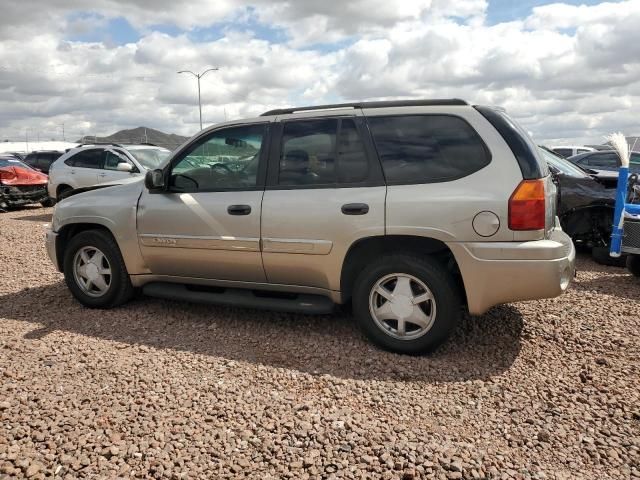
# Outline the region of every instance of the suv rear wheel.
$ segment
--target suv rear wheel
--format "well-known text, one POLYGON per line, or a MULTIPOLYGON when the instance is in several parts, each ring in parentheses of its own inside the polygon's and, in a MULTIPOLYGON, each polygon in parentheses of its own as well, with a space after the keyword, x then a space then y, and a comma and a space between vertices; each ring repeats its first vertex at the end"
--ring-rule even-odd
POLYGON ((127 270, 116 242, 109 233, 101 230, 89 230, 72 237, 67 246, 64 257, 64 270, 65 280, 74 297, 83 305, 92 308, 110 308, 118 306, 130 299, 133 294, 133 290, 127 270))
POLYGON ((435 258, 398 255, 384 256, 366 267, 357 278, 354 290, 353 301, 354 312, 359 325, 367 337, 379 346, 398 353, 411 354, 425 353, 434 349, 448 338, 460 319, 461 309, 461 302, 458 288, 451 274, 435 258))

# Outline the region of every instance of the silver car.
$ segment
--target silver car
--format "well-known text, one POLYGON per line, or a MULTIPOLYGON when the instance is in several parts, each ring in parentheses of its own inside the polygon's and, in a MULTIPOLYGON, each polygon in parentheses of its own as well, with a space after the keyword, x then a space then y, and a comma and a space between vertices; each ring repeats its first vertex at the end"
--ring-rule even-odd
POLYGON ((555 214, 556 192, 547 167, 527 134, 501 110, 470 105, 458 99, 359 103, 275 110, 256 118, 229 122, 204 129, 172 154, 164 168, 148 171, 144 180, 133 179, 70 196, 57 205, 47 237, 48 253, 75 297, 89 308, 111 308, 125 303, 138 287, 147 295, 171 299, 309 313, 329 313, 336 304, 350 303, 360 328, 373 342, 392 351, 413 354, 429 351, 444 341, 456 326, 464 306, 472 314, 480 314, 501 303, 558 296, 567 289, 574 274, 575 251, 571 240, 560 228, 555 214))

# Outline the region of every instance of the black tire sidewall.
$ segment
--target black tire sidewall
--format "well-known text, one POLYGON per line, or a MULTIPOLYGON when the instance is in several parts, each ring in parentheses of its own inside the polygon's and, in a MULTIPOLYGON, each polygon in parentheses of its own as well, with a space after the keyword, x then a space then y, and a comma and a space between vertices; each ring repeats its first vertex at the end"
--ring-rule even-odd
POLYGON ((434 258, 428 258, 394 255, 381 258, 363 270, 357 278, 353 293, 353 308, 357 323, 368 338, 383 348, 398 353, 415 355, 431 351, 445 341, 456 327, 461 315, 461 303, 459 290, 450 273, 434 258), (435 322, 431 329, 423 336, 413 340, 400 340, 387 335, 375 322, 371 315, 369 308, 369 298, 372 287, 380 278, 393 273, 403 273, 411 275, 419 279, 426 284, 433 294, 436 302, 436 317, 435 322))
POLYGON ((75 298, 83 305, 92 308, 109 308, 121 302, 120 300, 128 286, 129 279, 119 251, 108 234, 101 231, 93 230, 82 232, 71 238, 65 250, 64 259, 64 270, 65 282, 75 298), (91 297, 84 292, 76 282, 73 263, 75 255, 79 249, 87 246, 96 247, 106 256, 112 271, 110 286, 106 294, 100 297, 91 297))
POLYGON ((626 266, 629 272, 635 276, 640 278, 640 255, 632 254, 627 256, 626 266))
POLYGON ((592 258, 596 263, 607 266, 618 267, 624 268, 626 261, 625 257, 620 257, 616 258, 609 255, 610 247, 594 246, 596 247, 592 247, 591 254, 592 258))

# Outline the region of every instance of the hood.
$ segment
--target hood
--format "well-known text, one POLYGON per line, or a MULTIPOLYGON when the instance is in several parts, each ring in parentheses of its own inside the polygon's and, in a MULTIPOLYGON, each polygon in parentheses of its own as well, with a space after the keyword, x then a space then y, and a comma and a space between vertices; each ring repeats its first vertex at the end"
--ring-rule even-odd
POLYGON ((48 176, 38 171, 20 166, 9 166, 5 167, 0 167, 0 184, 16 186, 27 185, 43 185, 48 183, 48 176))
POLYGON ((79 188, 69 191, 65 194, 63 194, 62 199, 66 198, 82 193, 104 188, 112 187, 131 184, 140 183, 144 183, 144 176, 133 176, 135 177, 126 178, 119 180, 101 183, 92 186, 79 188))

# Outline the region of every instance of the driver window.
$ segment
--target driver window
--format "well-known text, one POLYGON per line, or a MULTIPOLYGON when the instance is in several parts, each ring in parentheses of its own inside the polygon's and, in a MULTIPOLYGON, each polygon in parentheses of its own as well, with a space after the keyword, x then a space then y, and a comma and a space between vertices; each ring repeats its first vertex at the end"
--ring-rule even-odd
POLYGON ((104 166, 104 169, 109 170, 117 170, 117 165, 120 163, 130 163, 123 154, 119 155, 112 151, 108 150, 105 152, 106 154, 104 166))
POLYGON ((248 126, 232 127, 216 131, 193 145, 172 168, 170 178, 170 187, 176 191, 209 191, 235 189, 245 189, 257 186, 257 179, 258 167, 265 129, 265 125, 246 125, 248 126))

